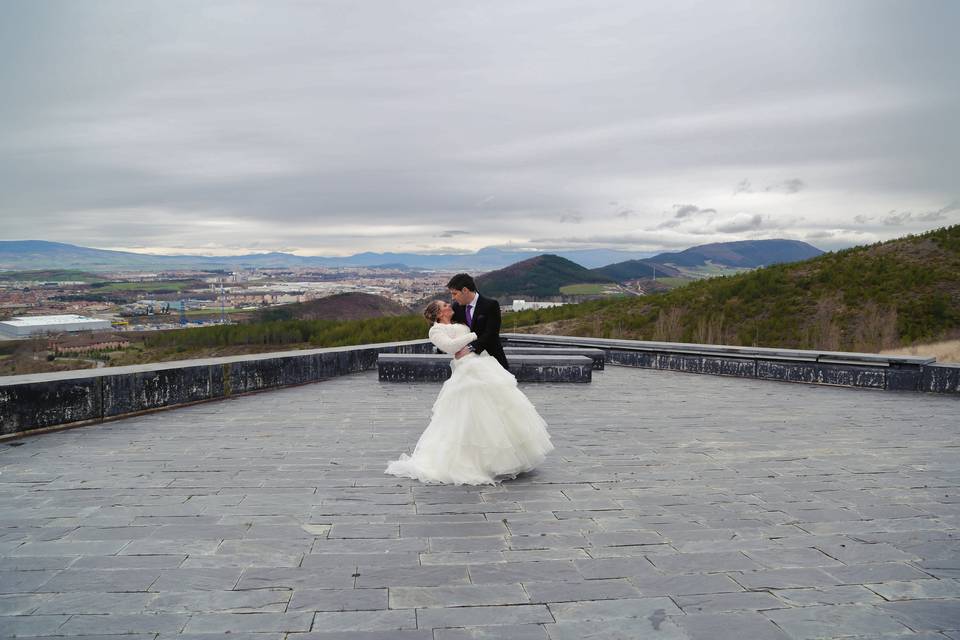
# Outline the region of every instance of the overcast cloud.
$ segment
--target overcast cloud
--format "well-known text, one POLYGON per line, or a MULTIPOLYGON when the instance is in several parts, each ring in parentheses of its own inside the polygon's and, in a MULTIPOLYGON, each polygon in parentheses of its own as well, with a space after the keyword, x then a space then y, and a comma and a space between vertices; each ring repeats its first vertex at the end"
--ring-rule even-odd
POLYGON ((471 1, 384 1, 6 0, 0 7, 0 239, 42 239, 139 251, 220 254, 275 250, 328 255, 373 251, 469 250, 502 244, 543 249, 609 247, 656 251, 718 241, 773 237, 806 240, 824 249, 867 243, 960 222, 960 47, 954 30, 960 22, 960 3, 950 0, 655 2, 471 1))

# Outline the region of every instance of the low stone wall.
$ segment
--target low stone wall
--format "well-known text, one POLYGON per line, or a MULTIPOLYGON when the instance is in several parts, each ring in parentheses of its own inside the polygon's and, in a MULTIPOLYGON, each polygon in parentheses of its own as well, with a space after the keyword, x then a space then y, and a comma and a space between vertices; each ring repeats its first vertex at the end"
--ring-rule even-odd
POLYGON ((17 435, 40 429, 96 422, 127 415, 218 399, 275 388, 298 385, 376 368, 379 353, 431 353, 434 347, 426 340, 262 354, 44 374, 0 377, 0 437, 17 435))
POLYGON ((607 364, 705 374, 874 389, 954 394, 960 395, 960 365, 938 364, 934 358, 804 350, 796 350, 622 340, 529 334, 503 334, 504 343, 511 346, 556 346, 598 348, 606 352, 607 364))

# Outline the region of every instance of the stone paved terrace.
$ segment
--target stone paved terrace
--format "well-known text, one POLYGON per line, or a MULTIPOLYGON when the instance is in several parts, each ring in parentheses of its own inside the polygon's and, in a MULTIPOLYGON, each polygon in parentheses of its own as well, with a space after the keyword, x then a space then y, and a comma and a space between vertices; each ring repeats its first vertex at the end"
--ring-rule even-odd
POLYGON ((438 384, 380 384, 372 373, 0 443, 0 637, 209 638, 229 632, 232 639, 540 639, 687 638, 755 640, 797 638, 960 638, 960 404, 956 398, 818 387, 610 367, 589 385, 524 385, 548 421, 557 449, 538 472, 497 487, 429 486, 381 475, 386 462, 413 444, 426 422, 438 384))

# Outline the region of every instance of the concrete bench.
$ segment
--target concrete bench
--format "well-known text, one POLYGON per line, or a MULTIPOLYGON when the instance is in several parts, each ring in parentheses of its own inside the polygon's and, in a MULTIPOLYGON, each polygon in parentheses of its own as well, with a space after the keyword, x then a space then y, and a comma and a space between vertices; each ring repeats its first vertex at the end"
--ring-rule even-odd
MULTIPOLYGON (((588 383, 592 381, 593 359, 582 355, 518 355, 508 355, 510 371, 520 382, 563 382, 588 383)), ((443 382, 451 376, 450 360, 451 356, 443 354, 380 354, 377 361, 379 381, 398 382, 418 382, 422 381, 443 382)))
POLYGON ((508 360, 512 360, 515 355, 535 355, 558 356, 585 356, 591 358, 593 362, 592 368, 595 370, 603 370, 605 362, 605 353, 602 349, 569 347, 540 347, 508 346, 503 348, 507 356, 508 360))

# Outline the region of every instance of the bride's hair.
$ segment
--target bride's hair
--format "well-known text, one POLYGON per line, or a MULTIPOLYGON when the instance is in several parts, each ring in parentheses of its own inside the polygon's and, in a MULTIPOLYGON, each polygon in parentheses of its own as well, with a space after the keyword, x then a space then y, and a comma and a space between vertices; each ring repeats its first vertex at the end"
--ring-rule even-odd
POLYGON ((442 301, 438 300, 432 300, 426 307, 423 312, 424 318, 431 324, 438 320, 440 311, 442 308, 442 301))

